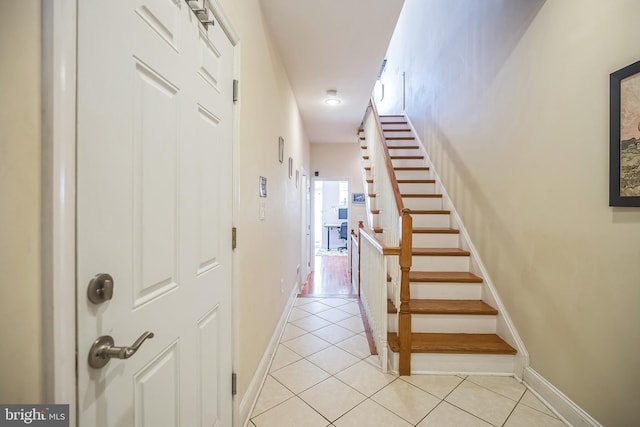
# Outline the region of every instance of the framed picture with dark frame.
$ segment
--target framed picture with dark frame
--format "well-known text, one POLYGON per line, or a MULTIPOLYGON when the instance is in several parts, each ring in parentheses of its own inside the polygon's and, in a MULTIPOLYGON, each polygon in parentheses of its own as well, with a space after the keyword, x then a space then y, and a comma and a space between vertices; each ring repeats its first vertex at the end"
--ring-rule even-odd
POLYGON ((616 207, 640 207, 640 60, 611 74, 610 79, 610 183, 609 206, 616 207))

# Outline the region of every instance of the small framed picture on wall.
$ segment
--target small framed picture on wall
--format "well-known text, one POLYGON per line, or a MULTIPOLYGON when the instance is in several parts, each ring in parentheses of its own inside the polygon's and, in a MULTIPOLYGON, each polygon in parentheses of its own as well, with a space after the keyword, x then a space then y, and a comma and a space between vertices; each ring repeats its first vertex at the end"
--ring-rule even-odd
POLYGON ((352 193, 352 203, 355 204, 364 204, 365 202, 365 194, 363 193, 352 193))

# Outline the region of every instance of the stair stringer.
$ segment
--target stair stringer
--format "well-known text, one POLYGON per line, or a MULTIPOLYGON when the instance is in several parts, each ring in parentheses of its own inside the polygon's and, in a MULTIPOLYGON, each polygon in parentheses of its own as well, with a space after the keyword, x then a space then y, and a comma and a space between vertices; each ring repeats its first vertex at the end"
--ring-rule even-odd
MULTIPOLYGON (((423 361, 412 361, 412 373, 451 372, 459 373, 460 362, 469 369, 467 373, 489 373, 512 374, 519 379, 523 378, 525 369, 529 366, 529 355, 524 344, 517 331, 513 322, 500 298, 487 270, 464 225, 435 168, 424 145, 411 120, 405 112, 404 116, 415 138, 415 142, 420 146, 419 150, 436 182, 436 188, 443 194, 443 209, 450 210, 451 226, 460 230, 460 242, 461 248, 470 251, 470 272, 483 278, 482 287, 482 300, 498 310, 496 322, 496 333, 505 341, 517 350, 516 355, 499 357, 500 361, 497 366, 489 361, 496 360, 495 356, 483 355, 456 355, 422 354, 423 361), (509 362, 510 357, 513 363, 509 362)), ((394 363, 393 358, 389 358, 390 363, 394 363)))

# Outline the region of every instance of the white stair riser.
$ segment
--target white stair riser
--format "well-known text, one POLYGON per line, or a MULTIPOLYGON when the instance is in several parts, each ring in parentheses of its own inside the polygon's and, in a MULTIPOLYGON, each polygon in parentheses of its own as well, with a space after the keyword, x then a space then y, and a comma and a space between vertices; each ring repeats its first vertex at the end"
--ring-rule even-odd
POLYGON ((450 227, 450 214, 412 214, 413 227, 450 227))
POLYGON ((385 137, 404 136, 413 136, 413 134, 409 128, 405 125, 387 125, 389 126, 385 126, 385 130, 383 131, 385 136, 385 137))
POLYGON ((389 313, 388 316, 388 332, 398 332, 397 319, 397 314, 395 313, 389 313))
POLYGON ((396 170, 395 175, 397 180, 418 179, 432 179, 431 175, 429 170, 396 170))
POLYGON ((412 246, 416 248, 455 248, 459 247, 459 234, 445 233, 412 233, 412 246))
POLYGON ((416 271, 427 271, 444 272, 448 271, 453 272, 468 272, 469 268, 470 256, 418 256, 414 255, 412 258, 412 263, 411 270, 416 271))
POLYGON ((442 197, 421 197, 411 198, 403 197, 403 203, 405 208, 417 210, 441 210, 443 205, 443 201, 442 197))
POLYGON ((496 333, 496 315, 459 315, 449 314, 445 315, 435 314, 412 314, 412 332, 417 333, 423 332, 426 333, 468 333, 491 334, 496 333))
POLYGON ((423 159, 392 159, 392 163, 394 167, 420 167, 425 166, 425 160, 423 159))
POLYGON ((406 120, 399 118, 396 120, 389 120, 381 121, 382 128, 385 135, 388 133, 386 132, 391 132, 395 129, 405 129, 409 128, 408 123, 394 124, 387 123, 393 121, 399 122, 403 122, 406 120))
POLYGON ((365 167, 369 167, 370 165, 370 161, 367 159, 362 159, 361 163, 363 168, 365 167))
POLYGON ((373 193, 374 191, 374 187, 373 183, 367 183, 367 193, 373 193))
MULTIPOLYGON (((415 139, 387 139, 387 147, 396 147, 406 145, 418 145, 415 139)), ((403 136, 409 136, 407 135, 400 135, 403 136)), ((394 151, 393 149, 389 151, 394 151)))
POLYGON ((372 214, 372 226, 375 227, 379 227, 380 225, 379 215, 377 214, 372 214))
MULTIPOLYGON (((412 149, 407 148, 403 148, 399 149, 393 148, 390 145, 389 150, 390 156, 417 156, 422 154, 418 148, 410 148, 412 149)), ((410 145, 412 144, 407 144, 410 145)))
POLYGON ((410 294, 412 299, 443 299, 466 300, 480 300, 482 296, 482 283, 410 283, 410 294))
MULTIPOLYGON (((446 373, 472 374, 476 373, 483 374, 489 373, 500 374, 508 374, 512 375, 516 368, 517 358, 515 355, 468 354, 420 353, 415 353, 411 355, 411 374, 446 373)), ((399 354, 388 350, 390 370, 394 372, 398 372, 399 362, 399 354)))
POLYGON ((376 208, 377 204, 377 197, 369 197, 369 203, 370 209, 378 209, 376 208))
POLYGON ((435 183, 399 183, 399 189, 402 194, 433 194, 436 192, 436 188, 435 183))

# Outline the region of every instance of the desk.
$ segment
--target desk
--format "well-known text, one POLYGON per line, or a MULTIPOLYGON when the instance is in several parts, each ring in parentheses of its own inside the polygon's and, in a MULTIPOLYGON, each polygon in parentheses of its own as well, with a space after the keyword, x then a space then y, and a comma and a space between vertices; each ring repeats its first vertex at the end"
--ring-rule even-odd
POLYGON ((341 224, 324 224, 324 228, 325 226, 327 229, 327 250, 330 250, 330 232, 331 228, 340 228, 341 224))

